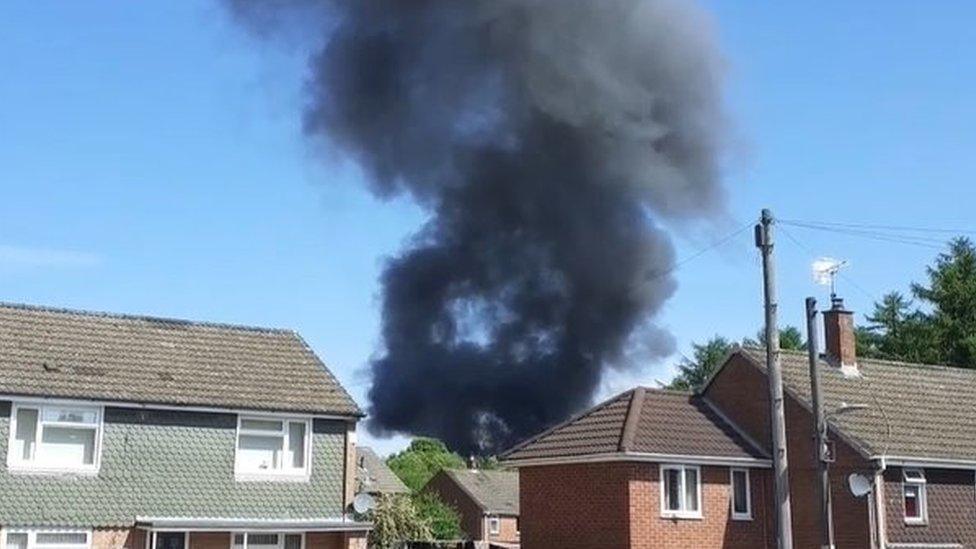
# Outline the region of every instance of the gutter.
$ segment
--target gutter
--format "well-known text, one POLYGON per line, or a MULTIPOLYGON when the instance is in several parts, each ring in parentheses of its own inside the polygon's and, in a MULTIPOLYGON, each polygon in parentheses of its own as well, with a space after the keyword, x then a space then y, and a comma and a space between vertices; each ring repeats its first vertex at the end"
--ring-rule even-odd
POLYGON ((512 460, 506 460, 499 462, 505 466, 520 467, 571 464, 616 462, 682 463, 680 464, 756 468, 772 468, 772 462, 768 459, 714 456, 701 456, 677 454, 668 454, 625 452, 615 452, 611 453, 593 454, 579 456, 573 456, 512 460))

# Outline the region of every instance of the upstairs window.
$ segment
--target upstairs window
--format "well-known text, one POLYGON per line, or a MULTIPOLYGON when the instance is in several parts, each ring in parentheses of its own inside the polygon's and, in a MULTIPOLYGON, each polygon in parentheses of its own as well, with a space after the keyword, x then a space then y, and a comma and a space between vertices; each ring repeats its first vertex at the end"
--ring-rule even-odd
POLYGON ((660 470, 661 474, 661 516, 672 518, 702 518, 701 505, 700 467, 696 466, 684 465, 662 465, 660 470))
POLYGON ((926 483, 924 472, 922 469, 903 469, 903 492, 904 512, 905 522, 911 524, 923 524, 927 522, 927 506, 926 483))
POLYGON ((740 469, 732 468, 731 473, 731 508, 733 520, 752 520, 751 503, 751 493, 749 474, 749 469, 740 469))
POLYGON ((97 471, 102 424, 102 409, 98 407, 17 403, 13 406, 8 461, 9 468, 16 470, 91 472, 97 471))
POLYGON ((239 416, 237 450, 235 472, 238 478, 244 480, 251 478, 305 478, 309 475, 310 445, 310 420, 304 419, 239 416))

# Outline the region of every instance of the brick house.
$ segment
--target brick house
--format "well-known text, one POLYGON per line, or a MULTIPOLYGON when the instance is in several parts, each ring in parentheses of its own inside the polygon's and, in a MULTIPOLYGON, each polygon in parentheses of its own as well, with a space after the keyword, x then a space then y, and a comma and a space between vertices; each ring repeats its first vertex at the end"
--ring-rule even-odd
POLYGON ((519 503, 519 473, 514 471, 482 470, 473 469, 469 470, 441 469, 425 486, 422 490, 435 493, 445 502, 457 509, 461 516, 461 526, 469 540, 480 542, 488 542, 495 546, 518 546, 520 542, 519 503))
MULTIPOLYGON (((767 453, 770 447, 768 392, 764 350, 744 347, 733 352, 700 391, 693 395, 636 388, 510 450, 503 458, 521 471, 522 546, 529 549, 554 546, 548 540, 558 540, 561 547, 653 548, 664 547, 728 548, 775 547, 767 453), (729 472, 734 466, 730 443, 755 459, 748 466, 750 521, 738 522, 732 516, 744 493, 729 472), (689 469, 697 491, 698 513, 673 513, 675 484, 687 489, 689 469), (756 441, 756 450, 744 443, 756 441)), ((823 315, 826 352, 818 362, 835 462, 829 466, 837 549, 976 548, 976 405, 976 370, 857 358, 854 346, 853 316, 839 301, 823 315), (871 490, 865 497, 854 497, 847 482, 854 473, 870 481, 871 490)), ((782 351, 782 358, 794 542, 796 549, 819 548, 815 448, 807 352, 782 351)))
POLYGON ((5 549, 320 549, 363 548, 369 525, 352 519, 347 512, 355 486, 355 428, 361 412, 329 371, 296 333, 288 331, 0 304, 0 455, 6 460, 0 472, 0 545, 5 549))
POLYGON ((771 523, 764 504, 771 495, 770 459, 767 452, 729 422, 702 396, 639 387, 615 397, 513 448, 502 457, 506 463, 519 468, 522 547, 529 549, 554 547, 567 548, 704 548, 708 547, 751 548, 770 547, 771 523))

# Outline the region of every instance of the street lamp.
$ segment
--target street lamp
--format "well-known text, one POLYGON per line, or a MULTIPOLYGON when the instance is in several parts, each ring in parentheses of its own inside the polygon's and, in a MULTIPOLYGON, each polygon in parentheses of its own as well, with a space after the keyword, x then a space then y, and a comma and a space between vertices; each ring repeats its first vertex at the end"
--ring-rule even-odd
POLYGON ((842 402, 839 407, 824 415, 822 420, 817 422, 819 430, 816 437, 819 452, 818 461, 818 471, 820 475, 820 491, 822 515, 822 525, 826 539, 822 549, 834 549, 834 535, 832 515, 831 493, 829 481, 829 464, 835 460, 835 455, 832 443, 828 438, 828 423, 836 417, 853 412, 870 408, 863 404, 849 404, 842 402))

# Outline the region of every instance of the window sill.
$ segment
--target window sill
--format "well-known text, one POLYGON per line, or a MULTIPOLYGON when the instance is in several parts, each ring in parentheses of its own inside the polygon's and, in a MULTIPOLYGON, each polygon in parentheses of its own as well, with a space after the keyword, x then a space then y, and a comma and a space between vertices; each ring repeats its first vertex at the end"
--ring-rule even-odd
POLYGON ((753 521, 753 516, 751 515, 738 515, 734 514, 730 517, 733 521, 742 522, 749 522, 753 521))
POLYGON ((34 465, 20 464, 8 464, 8 472, 15 475, 29 475, 52 476, 69 475, 92 476, 97 476, 99 471, 98 467, 83 467, 79 468, 67 467, 50 467, 34 465))
POLYGON ((704 516, 700 513, 679 513, 673 512, 671 513, 662 513, 660 518, 666 519, 689 520, 702 520, 704 516))
POLYGON ((300 473, 296 474, 288 473, 271 473, 249 472, 235 472, 235 481, 240 482, 275 482, 298 483, 310 482, 311 477, 310 473, 300 473))
POLYGON ((928 526, 928 521, 925 519, 916 519, 904 518, 904 522, 906 526, 928 526))

